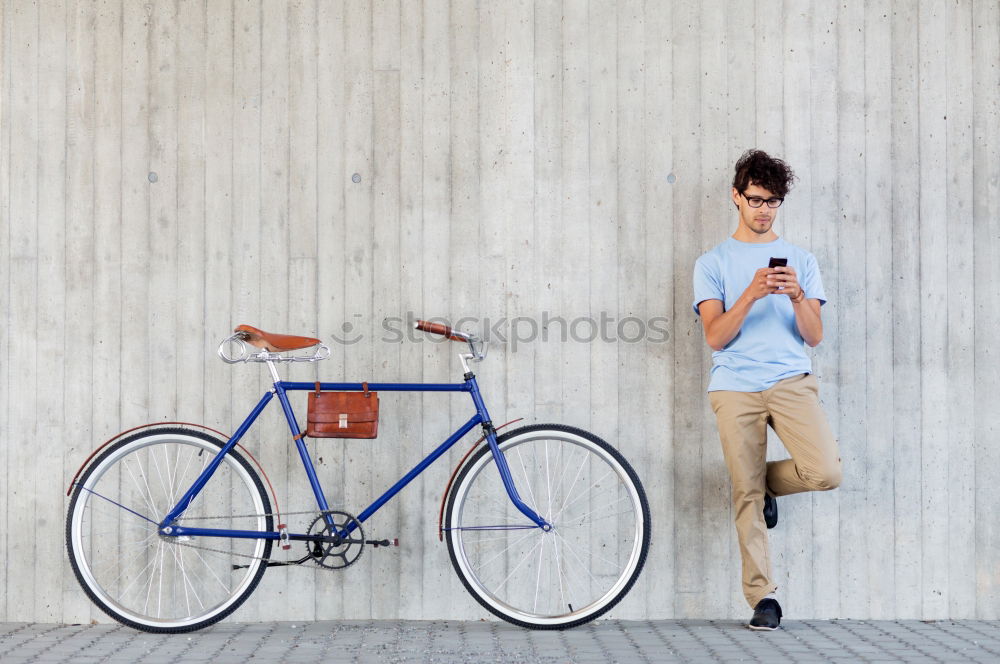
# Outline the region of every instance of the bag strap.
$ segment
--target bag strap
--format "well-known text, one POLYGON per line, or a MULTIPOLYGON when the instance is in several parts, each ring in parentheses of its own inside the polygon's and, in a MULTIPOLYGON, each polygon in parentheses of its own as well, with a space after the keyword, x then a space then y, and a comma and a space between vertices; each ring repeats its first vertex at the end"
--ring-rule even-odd
MULTIPOLYGON (((362 383, 363 390, 365 398, 370 398, 371 394, 368 387, 368 382, 366 381, 362 383)), ((318 380, 315 383, 315 394, 317 395, 321 394, 321 384, 318 380)))

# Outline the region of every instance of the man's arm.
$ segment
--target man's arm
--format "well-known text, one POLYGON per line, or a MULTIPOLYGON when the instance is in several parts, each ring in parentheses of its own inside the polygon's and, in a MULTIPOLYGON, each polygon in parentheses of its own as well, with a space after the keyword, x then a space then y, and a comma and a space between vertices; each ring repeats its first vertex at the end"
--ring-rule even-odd
POLYGON ((701 318, 707 343, 714 351, 722 350, 738 334, 747 315, 756 301, 777 291, 777 287, 767 283, 768 278, 775 270, 771 268, 762 268, 757 270, 750 284, 728 311, 724 311, 724 304, 721 300, 713 299, 704 300, 698 304, 699 314, 701 318))
POLYGON ((797 327, 806 344, 815 348, 823 339, 823 329, 820 310, 821 306, 820 301, 816 299, 806 299, 803 292, 798 303, 793 301, 793 307, 795 314, 797 327))
POLYGON ((807 345, 814 348, 823 340, 823 328, 820 311, 821 307, 820 301, 816 299, 806 299, 805 294, 797 280, 797 275, 793 267, 778 267, 767 283, 776 287, 777 291, 788 296, 792 303, 798 330, 807 345))

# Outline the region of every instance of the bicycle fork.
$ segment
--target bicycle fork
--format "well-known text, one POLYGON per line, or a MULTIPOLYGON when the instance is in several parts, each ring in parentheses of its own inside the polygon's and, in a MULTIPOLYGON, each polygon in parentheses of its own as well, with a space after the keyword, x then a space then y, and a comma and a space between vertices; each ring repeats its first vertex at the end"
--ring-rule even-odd
POLYGON ((496 432, 481 396, 473 371, 467 371, 464 377, 477 410, 485 438, 488 444, 505 489, 514 506, 525 516, 545 532, 551 531, 552 527, 548 522, 522 501, 515 486, 510 470, 505 457, 498 445, 496 432))

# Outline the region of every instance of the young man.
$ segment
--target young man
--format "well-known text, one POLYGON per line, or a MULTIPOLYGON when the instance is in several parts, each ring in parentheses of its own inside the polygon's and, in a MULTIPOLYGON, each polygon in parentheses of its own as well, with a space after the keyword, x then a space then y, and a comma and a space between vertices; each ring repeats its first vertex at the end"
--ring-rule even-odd
POLYGON ((779 238, 772 229, 779 208, 795 177, 786 163, 758 150, 749 150, 737 161, 731 195, 738 212, 738 226, 733 236, 698 259, 694 271, 694 307, 703 324, 706 341, 715 352, 708 390, 732 484, 733 507, 742 560, 742 584, 745 597, 754 611, 749 628, 771 630, 778 628, 782 614, 772 574, 766 529, 777 524, 777 496, 837 488, 842 477, 837 447, 818 399, 818 386, 803 345, 816 346, 822 339, 821 306, 826 300, 815 256, 779 238), (793 458, 766 464, 766 426, 771 425, 793 458), (772 258, 786 259, 786 266, 769 267, 772 258))

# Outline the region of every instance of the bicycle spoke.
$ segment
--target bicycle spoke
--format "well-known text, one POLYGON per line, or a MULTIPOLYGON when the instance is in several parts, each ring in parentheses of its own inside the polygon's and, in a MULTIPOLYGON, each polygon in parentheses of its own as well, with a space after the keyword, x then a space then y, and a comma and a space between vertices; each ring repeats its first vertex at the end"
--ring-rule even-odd
MULTIPOLYGON (((573 477, 573 482, 566 489, 566 476, 570 472, 571 464, 574 455, 572 450, 567 452, 564 445, 559 445, 560 461, 559 466, 561 469, 559 476, 559 486, 556 495, 563 496, 563 505, 568 499, 568 497, 572 492, 578 478, 587 464, 587 459, 588 455, 586 450, 578 450, 580 458, 580 465, 573 477)), ((549 510, 549 516, 554 519, 556 518, 552 510, 549 510)), ((557 514, 562 508, 553 511, 557 514)))
MULTIPOLYGON (((566 547, 564 546, 563 553, 557 553, 554 559, 554 563, 557 569, 558 577, 560 582, 559 589, 561 601, 560 608, 564 607, 568 610, 571 603, 566 596, 572 594, 583 598, 587 598, 589 594, 586 586, 583 582, 586 577, 581 575, 574 576, 569 573, 569 565, 565 564, 566 557, 565 555, 566 547)), ((561 539, 557 537, 553 541, 554 550, 558 551, 558 543, 561 539)))
POLYGON ((163 616, 162 601, 163 595, 164 569, 163 569, 166 562, 166 554, 165 545, 161 541, 160 546, 160 562, 157 587, 157 616, 163 616))
MULTIPOLYGON (((126 569, 122 569, 122 561, 117 559, 113 559, 108 561, 103 567, 94 569, 93 572, 99 578, 103 578, 104 573, 112 573, 116 569, 120 570, 117 576, 112 579, 110 583, 117 583, 125 573, 126 569)), ((153 537, 148 537, 144 539, 130 544, 130 549, 148 549, 151 541, 155 541, 153 537)))
MULTIPOLYGON (((601 585, 599 581, 590 570, 590 566, 584 561, 574 547, 569 546, 564 540, 564 550, 571 554, 579 565, 579 569, 583 570, 593 583, 599 586, 601 585)), ((570 562, 570 557, 566 558, 567 563, 570 562)))
MULTIPOLYGON (((188 476, 186 467, 184 477, 191 477, 190 481, 186 481, 177 485, 177 489, 174 494, 170 499, 169 504, 170 508, 174 507, 180 499, 181 495, 188 485, 193 483, 194 479, 200 476, 211 462, 215 455, 206 454, 204 450, 199 450, 196 452, 192 450, 189 457, 190 460, 197 458, 201 459, 201 464, 197 471, 188 476)), ((187 513, 191 507, 190 503, 184 506, 182 514, 187 513)), ((201 500, 201 504, 207 504, 203 494, 199 494, 201 500)), ((232 518, 223 516, 218 518, 232 518)))
POLYGON ((503 555, 514 546, 525 540, 536 533, 529 532, 529 533, 521 537, 498 552, 491 558, 479 564, 475 569, 481 570, 503 555))
POLYGON ((143 605, 143 612, 149 612, 149 602, 152 595, 154 583, 154 576, 156 568, 159 563, 159 555, 160 551, 158 546, 154 550, 153 558, 151 562, 152 566, 149 576, 149 581, 145 591, 145 601, 143 605))
MULTIPOLYGON (((509 535, 501 535, 496 537, 484 537, 478 536, 474 538, 475 542, 476 543, 481 545, 487 542, 504 540, 508 539, 509 535)), ((466 531, 475 530, 481 532, 502 532, 509 533, 513 529, 487 529, 469 528, 465 528, 449 529, 452 530, 461 530, 466 531)), ((523 529, 519 527, 516 529, 520 530, 523 529)), ((536 527, 530 528, 535 530, 536 527)))
POLYGON ((622 516, 628 514, 635 514, 631 511, 623 511, 594 519, 591 515, 603 509, 612 507, 624 502, 631 502, 629 496, 625 495, 614 502, 606 505, 601 505, 590 511, 574 517, 568 522, 559 522, 563 525, 569 525, 571 528, 573 522, 585 520, 591 523, 596 520, 608 518, 608 516, 622 516))
POLYGON ((543 538, 539 538, 539 542, 534 546, 532 548, 510 572, 504 580, 497 586, 496 591, 498 592, 503 589, 506 584, 522 565, 528 560, 533 557, 534 550, 542 545, 543 538))
POLYGON ((166 480, 167 484, 165 488, 164 497, 168 508, 174 503, 173 498, 176 491, 177 466, 179 466, 181 451, 177 451, 173 460, 171 460, 167 449, 163 447, 163 464, 166 471, 166 480))
POLYGON ((613 518, 618 518, 625 517, 634 522, 636 516, 634 511, 630 510, 626 510, 619 512, 609 513, 602 516, 593 517, 593 516, 587 518, 586 523, 582 522, 579 517, 568 522, 563 520, 560 524, 560 529, 564 531, 568 529, 581 528, 587 525, 592 525, 595 523, 613 518), (573 523, 580 520, 580 523, 573 523))
POLYGON ((531 481, 528 476, 526 467, 519 448, 514 450, 516 451, 524 479, 524 483, 527 489, 529 498, 532 502, 532 507, 537 507, 539 504, 534 495, 531 481))
POLYGON ((536 576, 536 580, 534 597, 533 612, 537 613, 538 609, 538 598, 541 586, 541 575, 543 568, 543 558, 545 547, 545 538, 543 537, 540 542, 539 553, 538 570, 536 576))
MULTIPOLYGON (((111 565, 113 565, 119 570, 118 574, 110 581, 109 585, 117 584, 125 575, 127 570, 123 565, 122 561, 116 560, 108 563, 109 567, 106 569, 111 570, 111 565)), ((123 595, 127 595, 132 586, 136 583, 151 566, 155 564, 155 558, 147 563, 128 584, 122 592, 123 595)))
POLYGON ((182 554, 178 550, 176 546, 171 547, 171 552, 175 565, 178 569, 181 575, 181 584, 183 592, 185 606, 188 613, 191 614, 190 605, 190 601, 189 588, 190 584, 184 569, 183 561, 181 559, 182 554))
POLYGON ((578 480, 586 465, 588 460, 586 454, 582 455, 580 466, 577 469, 572 482, 568 490, 565 491, 562 503, 554 515, 550 511, 550 515, 553 520, 557 520, 565 509, 566 503, 570 498, 578 480))
POLYGON ((231 587, 222 578, 218 576, 209 561, 205 560, 201 552, 196 549, 191 549, 197 557, 204 563, 205 567, 218 584, 222 590, 228 591, 231 587))
MULTIPOLYGON (((164 479, 162 470, 157 459, 155 449, 150 451, 149 456, 152 463, 152 470, 155 470, 156 476, 159 481, 162 494, 162 496, 170 496, 170 491, 169 486, 167 486, 164 479)), ((165 513, 170 507, 165 505, 163 509, 165 513)))
POLYGON ((176 505, 179 498, 178 494, 186 483, 176 481, 178 477, 188 477, 187 471, 190 467, 193 460, 198 454, 192 449, 188 454, 187 464, 183 470, 178 473, 172 485, 174 487, 174 491, 168 501, 171 506, 176 505))
POLYGON ((544 446, 545 473, 547 498, 546 513, 548 514, 552 514, 552 495, 551 478, 549 464, 549 441, 545 439, 544 446))
POLYGON ((129 460, 124 460, 122 465, 132 478, 134 485, 140 496, 146 504, 150 514, 157 516, 159 513, 154 503, 154 500, 141 464, 137 462, 135 464, 138 468, 142 482, 140 483, 138 479, 133 473, 129 460))
MULTIPOLYGON (((559 511, 559 516, 563 513, 571 506, 586 497, 593 497, 588 493, 585 492, 568 504, 566 505, 559 511)), ((587 488, 589 489, 597 486, 609 476, 615 474, 614 469, 609 469, 602 477, 595 481, 587 488)))
MULTIPOLYGON (((567 540, 557 533, 556 532, 556 537, 562 539, 567 549, 576 556, 578 561, 580 561, 582 567, 588 571, 592 579, 597 580, 589 571, 589 566, 586 565, 580 557, 575 548, 570 546, 567 540)), ((589 557, 604 561, 613 567, 617 565, 616 562, 592 552, 589 557)))
MULTIPOLYGON (((202 609, 206 608, 206 602, 202 600, 195 583, 191 579, 183 562, 183 552, 180 552, 181 562, 181 574, 186 585, 190 587, 193 595, 198 604, 202 609)), ((228 591, 229 587, 217 576, 207 561, 205 561, 201 553, 195 549, 191 549, 208 571, 216 580, 223 590, 228 591)))
POLYGON ((555 557, 556 570, 559 583, 559 593, 562 604, 568 607, 569 605, 565 600, 563 571, 561 557, 559 550, 559 538, 555 537, 553 540, 553 546, 555 557))

